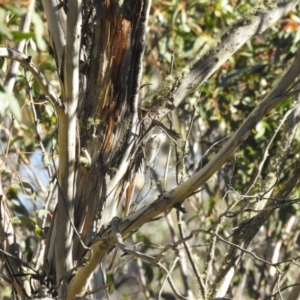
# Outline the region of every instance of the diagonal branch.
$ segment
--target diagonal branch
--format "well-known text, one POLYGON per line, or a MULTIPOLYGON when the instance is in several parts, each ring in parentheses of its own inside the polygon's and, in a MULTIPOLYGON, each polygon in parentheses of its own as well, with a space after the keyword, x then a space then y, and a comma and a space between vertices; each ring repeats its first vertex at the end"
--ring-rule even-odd
MULTIPOLYGON (((168 192, 161 195, 151 204, 130 215, 122 220, 119 225, 120 231, 124 238, 130 233, 156 217, 161 213, 170 209, 176 204, 184 202, 191 194, 205 183, 214 173, 218 171, 234 152, 245 140, 257 123, 278 104, 285 99, 284 93, 298 75, 300 71, 300 47, 297 52, 294 60, 291 66, 281 79, 252 112, 240 127, 219 152, 208 164, 181 185, 168 192)), ((115 237, 110 228, 103 235, 95 240, 91 246, 92 251, 84 258, 88 261, 85 266, 78 269, 77 273, 72 279, 69 285, 69 290, 68 299, 72 299, 76 295, 82 295, 86 288, 89 278, 109 248, 113 247, 116 242, 115 237)))
POLYGON ((45 95, 49 97, 51 101, 54 105, 58 113, 62 113, 65 112, 65 107, 61 100, 54 92, 41 71, 39 71, 39 70, 31 60, 31 56, 27 56, 15 50, 9 48, 1 47, 0 48, 0 57, 3 57, 11 59, 19 62, 23 67, 28 69, 32 74, 40 86, 45 95))
POLYGON ((116 239, 117 244, 120 249, 126 254, 133 257, 139 258, 151 264, 158 266, 166 275, 159 293, 158 298, 160 298, 161 293, 163 289, 165 281, 168 280, 169 283, 173 291, 179 299, 187 300, 187 298, 186 298, 179 293, 170 275, 176 265, 177 262, 179 258, 179 250, 174 247, 170 246, 175 251, 177 252, 177 256, 172 265, 172 266, 169 271, 164 267, 160 261, 161 257, 166 252, 169 247, 169 244, 164 248, 160 257, 159 255, 155 258, 140 252, 136 250, 133 250, 129 248, 124 244, 123 239, 118 227, 119 222, 119 218, 118 217, 114 217, 111 222, 111 226, 116 239))
POLYGON ((207 80, 214 72, 220 68, 225 61, 229 58, 249 40, 254 36, 262 33, 295 7, 299 0, 288 0, 286 1, 278 1, 277 6, 271 6, 259 4, 254 10, 241 18, 238 22, 233 25, 231 29, 222 36, 221 40, 215 49, 212 49, 197 62, 193 66, 190 71, 181 82, 177 89, 173 94, 174 104, 177 107, 183 99, 195 91, 197 87, 207 80))
POLYGON ((213 75, 223 64, 230 57, 236 52, 249 40, 254 36, 262 33, 295 7, 299 0, 286 0, 284 1, 278 1, 277 5, 260 4, 251 12, 246 14, 225 33, 216 47, 212 49, 191 67, 190 70, 186 69, 182 72, 173 74, 165 79, 157 93, 153 95, 147 100, 148 104, 145 102, 145 107, 149 112, 150 122, 148 119, 144 122, 147 128, 152 119, 159 120, 176 107, 188 96, 193 93, 196 89, 213 75))

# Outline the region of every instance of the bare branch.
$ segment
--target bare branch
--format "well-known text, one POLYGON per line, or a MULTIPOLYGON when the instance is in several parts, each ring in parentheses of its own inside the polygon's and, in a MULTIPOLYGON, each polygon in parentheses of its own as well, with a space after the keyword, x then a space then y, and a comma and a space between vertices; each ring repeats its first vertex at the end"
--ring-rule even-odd
MULTIPOLYGON (((7 86, 9 92, 12 92, 14 86, 18 68, 19 68, 19 62, 15 60, 12 60, 9 66, 8 71, 6 75, 5 81, 5 85, 7 86)), ((26 14, 22 16, 21 21, 19 27, 19 31, 24 32, 29 32, 30 24, 31 24, 32 10, 33 9, 35 4, 35 0, 31 0, 33 1, 30 1, 28 6, 28 10, 26 14)), ((26 41, 25 39, 17 43, 17 44, 14 48, 18 51, 22 53, 24 49, 26 41)))
MULTIPOLYGON (((205 283, 204 283, 193 256, 192 252, 188 243, 186 242, 188 241, 183 241, 184 246, 189 260, 192 267, 194 273, 198 282, 199 287, 203 297, 204 297, 206 293, 205 294, 206 288, 205 283)), ((184 239, 185 237, 184 229, 182 224, 183 222, 182 218, 182 214, 181 212, 177 210, 178 226, 180 234, 181 239, 184 239)))
POLYGON ((173 282, 170 275, 176 264, 179 258, 179 251, 170 245, 168 245, 162 250, 161 255, 159 255, 155 258, 135 250, 133 250, 129 248, 124 244, 122 236, 119 230, 118 226, 120 219, 116 217, 114 217, 111 223, 112 229, 116 239, 118 247, 125 253, 128 255, 139 258, 147 262, 157 266, 165 272, 166 276, 164 280, 157 299, 160 299, 160 295, 162 291, 165 282, 167 279, 169 283, 174 292, 177 296, 180 299, 187 300, 187 298, 181 295, 178 291, 173 282), (172 266, 169 271, 159 262, 161 258, 164 254, 170 247, 171 249, 177 251, 177 256, 172 265, 172 266))
MULTIPOLYGON (((294 79, 298 76, 300 67, 300 49, 298 49, 294 60, 291 66, 274 88, 270 91, 248 117, 236 132, 224 146, 222 150, 204 167, 198 172, 179 186, 168 192, 161 195, 151 204, 130 215, 121 222, 119 227, 123 237, 156 217, 161 213, 174 207, 177 203, 181 203, 206 182, 227 160, 234 152, 240 144, 242 144, 256 124, 272 109, 283 99, 284 91, 293 83, 294 79)), ((101 259, 109 248, 115 245, 116 239, 109 228, 100 239, 99 237, 91 246, 92 252, 92 256, 86 266, 79 268, 77 273, 69 284, 72 286, 72 293, 79 294, 84 294, 85 288, 89 277, 98 264, 101 259), (81 285, 78 284, 78 278, 80 278, 81 285)))
POLYGON ((195 91, 198 86, 204 82, 229 58, 250 39, 254 36, 262 33, 295 7, 299 0, 289 0, 285 1, 278 1, 277 7, 265 7, 259 6, 251 13, 242 17, 240 21, 233 25, 231 29, 223 35, 220 42, 216 48, 211 50, 192 67, 190 71, 180 83, 180 84, 172 96, 174 100, 174 105, 178 106, 183 99, 195 91))
POLYGON ((23 67, 28 69, 32 74, 40 86, 45 95, 49 97, 51 101, 57 109, 57 113, 61 113, 65 112, 65 107, 61 100, 53 91, 51 87, 45 78, 41 71, 38 70, 38 69, 32 61, 30 56, 27 56, 15 50, 9 48, 1 47, 0 48, 0 56, 18 61, 23 67))

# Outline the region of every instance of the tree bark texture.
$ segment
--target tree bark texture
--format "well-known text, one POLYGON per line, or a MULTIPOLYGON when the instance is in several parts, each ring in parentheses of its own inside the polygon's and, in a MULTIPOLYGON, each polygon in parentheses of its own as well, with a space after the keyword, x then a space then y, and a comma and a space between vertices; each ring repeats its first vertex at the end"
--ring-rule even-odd
MULTIPOLYGON (((126 184, 124 176, 132 162, 129 156, 138 133, 139 127, 137 113, 139 88, 140 84, 146 24, 149 11, 149 1, 124 1, 121 7, 117 1, 104 1, 97 6, 95 22, 93 30, 94 33, 87 77, 86 95, 80 107, 79 116, 80 140, 80 148, 85 148, 89 154, 91 159, 90 166, 81 165, 78 172, 75 214, 75 223, 81 232, 84 243, 88 244, 95 233, 108 224, 116 213, 116 208, 126 184)), ((74 250, 75 257, 80 258, 81 251, 74 250)))
MULTIPOLYGON (((142 63, 144 52, 146 27, 150 6, 150 0, 124 1, 103 0, 84 5, 91 10, 91 14, 83 10, 83 19, 81 33, 78 26, 82 11, 80 5, 81 1, 69 1, 67 7, 57 0, 42 1, 47 15, 50 35, 50 43, 56 62, 61 84, 63 104, 49 89, 27 59, 7 51, 0 55, 19 60, 37 76, 43 89, 55 105, 59 118, 60 167, 59 172, 59 202, 48 239, 47 259, 45 263, 47 277, 54 276, 58 269, 55 285, 62 278, 69 300, 85 293, 91 275, 107 251, 116 244, 115 238, 110 229, 105 229, 116 213, 116 209, 127 186, 132 184, 139 162, 138 158, 143 134, 150 127, 153 120, 159 120, 174 108, 208 78, 236 51, 249 39, 269 27, 299 2, 295 0, 281 1, 277 6, 259 8, 248 19, 242 20, 232 27, 223 37, 218 45, 189 69, 168 77, 159 90, 138 113, 138 97, 142 72, 142 63), (85 245, 90 247, 93 251, 86 251, 79 240, 77 232, 73 234, 74 225, 85 245), (72 267, 78 268, 75 273, 67 275, 72 267), (80 265, 84 256, 86 262, 80 265)), ((300 50, 298 50, 294 63, 288 72, 250 115, 217 155, 203 168, 179 186, 160 196, 156 201, 125 218, 119 225, 122 235, 126 236, 161 213, 181 203, 210 178, 227 160, 244 141, 257 123, 281 101, 288 86, 292 84, 299 73, 299 60, 300 50)), ((235 265, 238 249, 229 258, 227 267, 221 275, 225 277, 235 265)), ((236 242, 247 246, 252 238, 252 234, 244 236, 241 230, 236 242)), ((257 221, 253 236, 262 222, 262 215, 253 218, 252 222, 257 221)))

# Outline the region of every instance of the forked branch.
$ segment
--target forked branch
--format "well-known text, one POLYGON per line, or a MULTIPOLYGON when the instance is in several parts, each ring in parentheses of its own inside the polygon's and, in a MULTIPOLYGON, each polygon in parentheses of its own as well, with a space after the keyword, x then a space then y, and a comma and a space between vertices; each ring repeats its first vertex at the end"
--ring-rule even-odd
MULTIPOLYGON (((193 192, 199 188, 216 172, 220 169, 227 160, 231 157, 234 152, 245 140, 257 123, 277 105, 285 99, 284 93, 299 74, 300 70, 300 48, 298 50, 291 66, 281 79, 252 112, 236 132, 213 159, 204 167, 198 172, 179 186, 168 192, 161 195, 151 204, 130 215, 122 220, 118 226, 123 237, 125 237, 132 232, 159 215, 159 214, 172 208, 177 204, 185 201, 193 192)), ((103 235, 95 240, 91 246, 92 254, 84 259, 88 261, 86 265, 78 269, 77 273, 70 282, 68 292, 68 299, 73 299, 77 295, 83 295, 87 285, 88 279, 107 251, 116 244, 116 239, 111 229, 108 229, 103 235)))
POLYGON ((49 97, 50 101, 52 102, 55 107, 57 111, 57 113, 64 112, 65 112, 65 107, 61 100, 52 89, 48 82, 41 71, 39 70, 31 60, 31 56, 27 56, 24 54, 12 49, 4 47, 0 47, 0 57, 8 58, 14 60, 18 61, 22 66, 30 71, 40 86, 45 95, 49 97))

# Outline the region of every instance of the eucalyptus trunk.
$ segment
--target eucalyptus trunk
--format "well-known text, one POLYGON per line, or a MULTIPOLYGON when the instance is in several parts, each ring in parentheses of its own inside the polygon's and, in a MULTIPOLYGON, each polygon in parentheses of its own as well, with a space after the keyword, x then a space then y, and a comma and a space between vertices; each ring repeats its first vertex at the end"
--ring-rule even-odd
MULTIPOLYGON (((117 207, 121 200, 124 190, 134 174, 135 164, 131 159, 132 149, 139 134, 138 101, 142 69, 142 62, 145 45, 145 32, 149 8, 149 1, 101 1, 93 7, 76 1, 68 4, 68 9, 61 8, 59 14, 60 20, 66 20, 61 26, 62 30, 58 32, 56 27, 50 27, 51 45, 60 73, 62 96, 67 112, 59 114, 59 137, 60 157, 58 202, 52 234, 53 243, 48 252, 49 267, 46 274, 55 276, 59 280, 78 263, 98 232, 105 229, 115 215, 117 207), (64 39, 59 39, 57 35, 66 32, 66 45, 56 46, 64 39), (80 45, 73 44, 79 40, 80 45), (81 24, 82 17, 85 22, 81 24)), ((101 262, 99 258, 99 263, 94 265, 96 271, 91 288, 104 285, 103 271, 96 266, 101 262)), ((61 296, 65 295, 67 291, 66 280, 62 280, 61 296)))
MULTIPOLYGON (((105 256, 117 243, 122 246, 117 237, 125 238, 147 222, 174 207, 182 211, 180 205, 218 171, 242 144, 253 129, 269 112, 291 94, 285 93, 299 74, 300 48, 296 53, 294 61, 288 70, 267 94, 221 149, 205 166, 176 187, 159 195, 156 200, 122 219, 115 230, 110 224, 126 192, 125 212, 128 212, 136 175, 144 158, 144 148, 151 140, 151 129, 158 125, 170 138, 177 139, 176 133, 160 124, 160 120, 175 108, 202 84, 229 58, 245 43, 254 36, 263 32, 294 7, 300 0, 279 1, 277 6, 265 0, 265 6, 259 6, 243 19, 235 23, 223 36, 217 45, 188 69, 179 70, 167 77, 158 90, 143 103, 139 100, 140 94, 147 22, 151 4, 151 0, 91 1, 70 0, 62 2, 58 0, 42 0, 47 20, 50 39, 50 51, 56 62, 61 91, 60 98, 52 92, 46 80, 28 57, 19 52, 0 46, 0 55, 18 61, 31 72, 54 106, 58 117, 59 165, 58 175, 57 204, 49 223, 44 256, 43 278, 39 283, 47 282, 47 296, 57 289, 59 298, 71 300, 105 284, 105 256)), ((224 297, 241 258, 240 251, 233 247, 211 286, 201 286, 203 298, 224 297)), ((253 231, 244 236, 244 222, 239 225, 234 241, 238 245, 247 247, 264 221, 269 217, 269 211, 250 217, 253 231)), ((8 234, 12 238, 5 240, 4 251, 11 252, 15 242, 13 228, 7 226, 10 218, 6 207, 1 204, 0 211, 4 217, 0 223, 0 236, 8 234)), ((28 282, 25 276, 15 279, 14 274, 19 273, 18 266, 12 261, 7 260, 15 289, 22 298, 26 298, 24 287, 28 282)), ((103 295, 99 292, 93 295, 100 300, 103 295)), ((135 255, 150 260, 137 251, 135 255)), ((154 259, 150 262, 156 265, 158 261, 154 259)), ((36 269, 42 269, 42 263, 36 269)), ((131 250, 123 248, 124 252, 131 250)))

